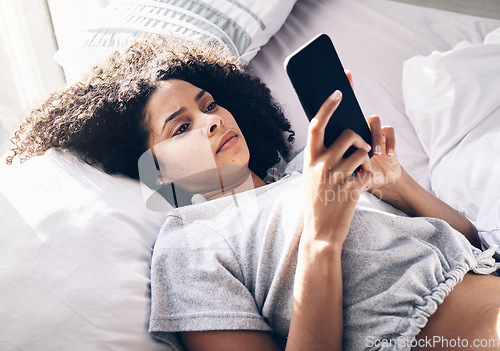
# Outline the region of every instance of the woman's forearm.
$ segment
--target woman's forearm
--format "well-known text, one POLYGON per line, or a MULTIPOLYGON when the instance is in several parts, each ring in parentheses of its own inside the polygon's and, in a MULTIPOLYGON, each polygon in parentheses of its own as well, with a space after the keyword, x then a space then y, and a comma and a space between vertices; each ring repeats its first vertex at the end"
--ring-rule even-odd
MULTIPOLYGON (((301 283, 294 285, 292 321, 290 327, 289 335, 286 350, 342 350, 343 317, 342 294, 342 281, 341 258, 342 245, 336 245, 323 241, 313 241, 300 244, 295 281, 301 283)), ((305 231, 303 235, 309 236, 305 231)))
POLYGON ((477 230, 473 224, 463 215, 427 191, 421 186, 402 168, 403 173, 399 182, 386 189, 380 191, 375 195, 412 216, 429 217, 442 219, 455 229, 462 233, 473 245, 479 247, 480 243, 477 230))

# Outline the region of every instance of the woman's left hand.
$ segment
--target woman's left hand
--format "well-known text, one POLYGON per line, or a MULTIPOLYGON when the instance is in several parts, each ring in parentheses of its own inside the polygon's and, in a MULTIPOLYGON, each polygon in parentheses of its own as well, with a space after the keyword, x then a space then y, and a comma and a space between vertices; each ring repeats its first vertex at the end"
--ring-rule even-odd
POLYGON ((373 157, 371 158, 372 170, 372 181, 369 190, 381 199, 384 190, 388 190, 392 185, 396 184, 401 180, 402 174, 402 167, 398 160, 396 152, 395 132, 393 126, 381 126, 381 122, 379 116, 372 116, 367 120, 372 133, 372 147, 373 157))
MULTIPOLYGON (((391 185, 397 184, 402 178, 403 173, 402 168, 398 160, 396 152, 395 132, 393 126, 386 126, 382 127, 381 122, 379 117, 374 115, 370 117, 367 121, 372 134, 372 149, 373 157, 371 158, 372 170, 371 169, 372 177, 371 185, 368 190, 381 199, 384 191, 390 191, 391 185)), ((354 86, 351 72, 348 70, 344 71, 354 91, 354 86)))

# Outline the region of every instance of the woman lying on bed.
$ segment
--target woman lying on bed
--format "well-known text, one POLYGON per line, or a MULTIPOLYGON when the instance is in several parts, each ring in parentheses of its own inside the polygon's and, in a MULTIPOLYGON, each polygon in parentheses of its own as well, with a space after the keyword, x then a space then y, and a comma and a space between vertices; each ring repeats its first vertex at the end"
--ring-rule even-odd
POLYGON ((490 256, 469 245, 478 243, 476 230, 465 217, 422 189, 399 164, 395 150, 395 136, 392 127, 382 127, 378 116, 369 119, 374 145, 368 145, 357 135, 347 130, 328 150, 323 147, 323 132, 329 117, 341 102, 341 92, 336 92, 326 101, 310 125, 307 145, 303 153, 303 166, 294 169, 292 161, 281 179, 267 185, 263 180, 267 170, 289 154, 293 131, 264 84, 243 72, 234 58, 221 48, 156 38, 135 44, 94 69, 84 82, 56 91, 42 106, 33 110, 14 138, 13 155, 25 159, 54 147, 67 150, 105 171, 139 179, 138 159, 150 149, 157 163, 149 183, 175 184, 193 195, 194 204, 171 211, 155 245, 152 267, 152 312, 150 329, 156 337, 168 339, 168 332, 180 332, 180 338, 188 350, 278 350, 286 344, 286 349, 315 350, 381 348, 424 346, 445 349, 446 345, 475 348, 492 349, 500 345, 486 342, 499 339, 500 280, 495 276, 470 273, 491 273, 495 268, 490 256), (352 145, 359 150, 347 158, 341 156, 352 145), (370 149, 375 153, 372 159, 367 156, 370 149), (476 338, 484 344, 472 344, 476 338), (351 175, 361 165, 361 172, 351 175))

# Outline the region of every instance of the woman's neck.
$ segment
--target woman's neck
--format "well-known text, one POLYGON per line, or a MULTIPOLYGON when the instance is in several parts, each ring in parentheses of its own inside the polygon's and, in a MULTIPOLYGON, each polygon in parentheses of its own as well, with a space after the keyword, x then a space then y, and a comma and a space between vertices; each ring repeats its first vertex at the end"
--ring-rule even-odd
POLYGON ((219 169, 219 173, 220 187, 216 189, 202 193, 205 199, 210 200, 232 195, 257 188, 267 184, 261 179, 252 171, 249 169, 236 175, 226 176, 219 169))

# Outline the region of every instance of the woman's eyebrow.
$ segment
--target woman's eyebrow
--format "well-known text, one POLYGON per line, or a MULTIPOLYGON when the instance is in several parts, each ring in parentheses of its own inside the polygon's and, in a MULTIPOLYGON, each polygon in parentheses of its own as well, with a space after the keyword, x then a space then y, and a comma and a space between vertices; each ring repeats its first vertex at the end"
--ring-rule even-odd
POLYGON ((186 110, 184 107, 180 109, 173 113, 165 119, 163 126, 161 131, 163 132, 164 129, 168 122, 170 121, 186 110))
POLYGON ((195 99, 197 102, 203 97, 206 92, 206 91, 202 89, 196 96, 195 99))
MULTIPOLYGON (((186 110, 185 108, 182 108, 177 111, 173 113, 168 117, 165 120, 162 129, 162 133, 167 123, 186 110)), ((195 100, 198 102, 206 93, 206 91, 202 89, 195 97, 195 100)))

